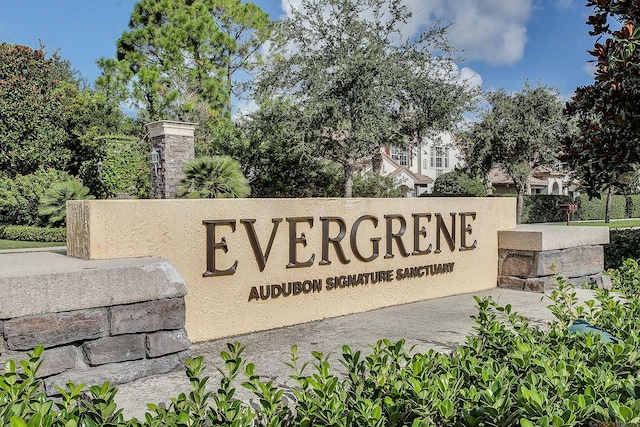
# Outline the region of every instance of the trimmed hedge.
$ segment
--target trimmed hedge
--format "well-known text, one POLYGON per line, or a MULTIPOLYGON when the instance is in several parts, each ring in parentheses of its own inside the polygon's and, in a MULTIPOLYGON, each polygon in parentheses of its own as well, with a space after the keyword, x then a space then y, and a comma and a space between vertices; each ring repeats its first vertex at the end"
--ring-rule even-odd
POLYGON ((43 242, 66 242, 66 228, 49 228, 30 226, 15 226, 9 225, 0 229, 0 238, 9 240, 43 242))
POLYGON ((560 195, 525 195, 523 199, 523 213, 521 221, 523 223, 561 222, 566 220, 566 212, 560 210, 561 203, 570 203, 574 201, 570 196, 560 195))
POLYGON ((610 232, 610 243, 605 245, 604 254, 605 269, 619 268, 625 260, 629 258, 634 259, 640 259, 640 229, 612 229, 610 232))
MULTIPOLYGON (((578 213, 580 220, 605 220, 606 204, 606 194, 603 194, 600 199, 594 198, 590 200, 587 196, 581 196, 577 199, 579 204, 578 213)), ((623 219, 625 216, 626 201, 624 196, 620 195, 613 195, 612 200, 610 218, 613 219, 623 219)))

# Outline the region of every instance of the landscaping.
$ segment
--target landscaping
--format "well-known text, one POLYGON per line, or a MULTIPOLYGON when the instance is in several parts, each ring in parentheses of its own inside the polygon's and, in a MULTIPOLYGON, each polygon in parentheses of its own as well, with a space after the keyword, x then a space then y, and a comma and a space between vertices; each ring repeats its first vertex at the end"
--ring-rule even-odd
POLYGON ((413 353, 404 343, 382 340, 373 345, 369 355, 343 345, 342 366, 330 366, 328 355, 313 351, 313 363, 300 365, 296 347, 292 347, 289 368, 297 385, 293 390, 279 388, 272 380, 260 378, 253 364, 243 359, 242 344, 229 344, 218 369, 222 375, 221 384, 209 385, 200 356, 188 361, 185 367, 193 391, 175 397, 167 409, 150 403, 145 419, 125 419, 113 401, 118 389, 107 384, 87 388, 83 385, 70 383, 61 393, 61 400, 54 402, 41 393, 36 375, 42 349, 35 349, 29 361, 6 364, 4 375, 0 377, 0 419, 5 426, 153 426, 166 425, 189 426, 302 426, 321 425, 342 426, 449 425, 472 426, 584 426, 597 422, 640 423, 640 352, 637 348, 638 337, 637 320, 640 316, 640 270, 636 261, 630 260, 611 275, 616 291, 596 290, 595 299, 578 305, 574 290, 559 277, 557 289, 550 293, 550 309, 557 321, 540 328, 533 327, 507 304, 503 306, 490 298, 476 298, 475 333, 450 355, 432 351, 422 354, 413 353), (260 404, 248 405, 234 398, 238 386, 252 390, 260 404), (583 332, 572 331, 581 322, 590 326, 583 332))

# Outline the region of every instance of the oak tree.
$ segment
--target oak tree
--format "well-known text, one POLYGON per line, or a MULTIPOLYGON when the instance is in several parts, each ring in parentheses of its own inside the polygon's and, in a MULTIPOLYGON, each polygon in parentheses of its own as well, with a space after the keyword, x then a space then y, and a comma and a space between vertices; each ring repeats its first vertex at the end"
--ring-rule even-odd
POLYGON ((569 132, 569 121, 562 113, 562 103, 557 91, 541 84, 533 88, 527 81, 523 89, 516 93, 507 93, 503 88, 486 93, 487 108, 479 114, 479 121, 472 125, 468 131, 461 135, 465 146, 465 155, 470 169, 474 175, 486 175, 492 167, 501 167, 512 177, 517 193, 517 224, 521 221, 524 195, 527 191, 529 183, 535 169, 541 166, 553 166, 557 159, 560 142, 569 132))
POLYGON ((446 28, 438 24, 417 35, 404 33, 412 13, 400 0, 302 0, 299 8, 294 9, 289 17, 280 22, 275 30, 271 47, 272 54, 258 78, 256 95, 260 101, 280 97, 289 99, 305 117, 304 143, 321 147, 323 156, 342 165, 344 173, 344 196, 351 197, 354 165, 364 157, 373 155, 381 146, 392 145, 402 147, 419 143, 429 131, 450 130, 474 100, 475 88, 460 81, 460 77, 445 36, 446 28))

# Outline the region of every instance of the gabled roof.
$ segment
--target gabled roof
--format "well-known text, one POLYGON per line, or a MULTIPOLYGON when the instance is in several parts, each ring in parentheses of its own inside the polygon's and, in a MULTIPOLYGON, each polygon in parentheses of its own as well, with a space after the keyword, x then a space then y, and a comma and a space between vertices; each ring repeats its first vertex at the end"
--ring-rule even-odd
POLYGON ((397 177, 402 174, 408 175, 413 181, 415 185, 427 185, 431 184, 435 181, 428 176, 417 173, 412 172, 408 167, 404 166, 397 166, 399 167, 388 176, 393 178, 397 177))

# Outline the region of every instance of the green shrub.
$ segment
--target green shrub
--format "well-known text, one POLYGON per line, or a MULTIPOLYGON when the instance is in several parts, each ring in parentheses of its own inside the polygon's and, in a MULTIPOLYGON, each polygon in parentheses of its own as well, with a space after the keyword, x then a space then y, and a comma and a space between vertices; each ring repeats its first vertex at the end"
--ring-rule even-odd
POLYGON ((80 169, 79 175, 85 185, 91 189, 91 193, 102 199, 125 195, 140 198, 148 197, 151 188, 148 160, 136 138, 118 135, 96 136, 96 142, 101 148, 97 154, 99 157, 83 163, 80 169), (102 161, 101 171, 98 172, 98 161, 102 161))
POLYGON ((352 193, 353 197, 376 198, 386 198, 403 197, 403 194, 400 188, 399 182, 393 178, 374 173, 368 173, 363 176, 356 174, 353 181, 353 189, 352 193))
POLYGON ((167 408, 150 403, 144 420, 125 420, 113 401, 117 390, 108 384, 90 387, 88 393, 83 385, 68 384, 60 400, 52 401, 41 392, 41 381, 36 376, 42 348, 36 349, 19 371, 15 363, 8 362, 0 379, 0 423, 14 427, 33 426, 184 426, 411 426, 449 425, 462 426, 582 426, 613 423, 637 423, 640 419, 640 356, 637 320, 640 316, 640 299, 637 292, 640 275, 637 264, 630 263, 614 280, 625 298, 606 290, 595 291, 595 299, 578 304, 575 291, 561 277, 551 295, 549 308, 558 320, 541 329, 533 327, 509 305, 502 306, 492 299, 475 297, 478 306, 473 335, 450 355, 437 352, 415 353, 405 347, 405 341, 379 340, 367 355, 343 345, 340 369, 330 366, 327 355, 313 351, 313 362, 300 364, 296 346, 292 347, 289 365, 296 386, 285 391, 293 393, 294 401, 289 404, 284 399, 285 390, 270 380, 262 380, 255 370, 255 365, 242 359, 243 345, 230 343, 222 354, 221 380, 216 392, 207 391, 208 377, 203 376, 202 357, 186 361, 186 371, 192 390, 173 399, 167 408), (600 332, 573 332, 570 326, 580 319, 615 337, 617 342, 604 342, 600 332), (239 381, 260 401, 248 406, 235 398, 235 384, 239 381))
POLYGON ((26 175, 17 175, 13 178, 0 178, 0 223, 10 225, 26 225, 35 226, 41 223, 38 211, 41 198, 49 187, 55 182, 68 181, 73 179, 70 175, 64 172, 53 169, 45 169, 41 168, 32 174, 26 175))
POLYGON ((83 186, 81 182, 70 180, 71 181, 57 182, 52 184, 42 197, 40 201, 39 213, 42 218, 46 218, 49 225, 54 226, 62 226, 66 225, 66 202, 69 200, 81 200, 94 199, 94 196, 89 195, 89 189, 83 186))
POLYGON ((0 238, 11 240, 41 242, 66 242, 66 228, 49 228, 30 226, 15 226, 9 225, 0 230, 0 238))
POLYGON ((522 223, 530 223, 559 222, 566 221, 567 217, 565 211, 560 210, 561 203, 572 203, 573 199, 569 196, 561 195, 525 195, 523 199, 523 210, 522 223))
POLYGON ((450 195, 480 197, 485 197, 487 194, 487 188, 484 184, 481 179, 469 177, 467 174, 459 170, 455 170, 443 174, 437 177, 434 183, 433 191, 433 195, 439 196, 450 195))
POLYGON ((629 197, 631 201, 631 210, 628 215, 632 218, 640 218, 640 195, 631 195, 629 197))
MULTIPOLYGON (((580 220, 605 220, 606 204, 606 194, 604 194, 599 198, 594 198, 590 200, 587 196, 581 196, 577 198, 579 206, 578 211, 578 216, 580 220)), ((621 195, 614 195, 612 199, 610 217, 612 219, 621 219, 625 217, 626 199, 621 195)))
POLYGON ((623 261, 629 258, 636 259, 640 259, 640 229, 612 229, 610 232, 610 243, 604 247, 604 255, 605 269, 611 269, 620 267, 622 265, 623 261))

